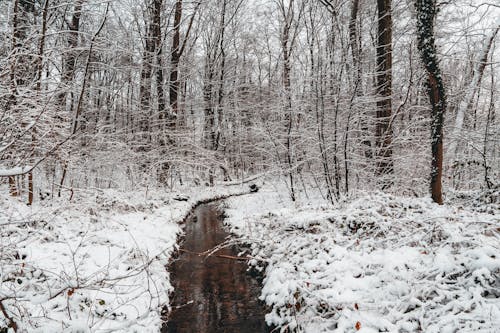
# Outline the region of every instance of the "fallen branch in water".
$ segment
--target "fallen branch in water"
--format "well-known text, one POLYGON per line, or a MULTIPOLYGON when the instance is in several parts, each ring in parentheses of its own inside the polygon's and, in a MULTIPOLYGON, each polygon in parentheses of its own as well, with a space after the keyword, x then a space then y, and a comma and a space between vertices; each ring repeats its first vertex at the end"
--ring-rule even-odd
POLYGON ((212 252, 210 253, 204 252, 198 253, 200 252, 195 252, 183 249, 179 249, 180 252, 188 253, 202 257, 208 257, 213 256, 228 259, 243 261, 252 260, 264 261, 261 259, 249 256, 243 257, 227 255, 220 254, 216 254, 212 252))

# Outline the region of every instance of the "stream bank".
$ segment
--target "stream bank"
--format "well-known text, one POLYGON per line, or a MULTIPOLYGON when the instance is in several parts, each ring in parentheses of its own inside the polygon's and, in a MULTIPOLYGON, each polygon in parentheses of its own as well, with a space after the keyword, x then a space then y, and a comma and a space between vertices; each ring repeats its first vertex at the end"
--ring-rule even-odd
POLYGON ((237 249, 230 247, 223 248, 209 256, 198 254, 207 252, 223 243, 229 235, 223 228, 223 217, 215 204, 202 204, 196 208, 191 216, 186 220, 185 229, 185 238, 181 246, 180 255, 170 266, 171 276, 174 292, 171 304, 171 312, 168 317, 168 321, 162 329, 162 333, 185 333, 190 332, 219 333, 228 332, 257 333, 270 331, 265 322, 264 318, 266 311, 265 307, 259 300, 261 289, 259 281, 249 273, 246 261, 232 259, 238 255, 237 249))

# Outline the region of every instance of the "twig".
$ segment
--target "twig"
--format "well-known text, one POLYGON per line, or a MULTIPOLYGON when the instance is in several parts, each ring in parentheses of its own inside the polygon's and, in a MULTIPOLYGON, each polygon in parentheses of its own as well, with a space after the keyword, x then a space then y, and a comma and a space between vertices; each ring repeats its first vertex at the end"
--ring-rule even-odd
POLYGON ((3 314, 8 323, 8 327, 12 328, 16 333, 18 331, 18 327, 16 322, 10 317, 6 310, 2 300, 0 300, 0 310, 3 314))
POLYGON ((251 260, 252 259, 261 261, 263 260, 253 257, 249 256, 243 257, 227 255, 219 254, 212 254, 205 252, 195 252, 183 249, 179 249, 180 252, 188 253, 202 257, 208 257, 213 256, 228 259, 243 261, 251 260))

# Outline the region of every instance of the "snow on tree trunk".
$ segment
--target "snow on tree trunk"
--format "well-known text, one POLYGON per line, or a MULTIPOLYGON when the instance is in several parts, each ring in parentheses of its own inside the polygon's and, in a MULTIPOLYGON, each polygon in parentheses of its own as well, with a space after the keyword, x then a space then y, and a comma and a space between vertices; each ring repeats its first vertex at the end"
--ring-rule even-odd
POLYGON ((445 90, 437 56, 434 33, 434 21, 437 10, 435 0, 416 0, 417 22, 418 46, 423 64, 428 74, 427 81, 427 90, 432 109, 431 132, 431 148, 432 152, 431 173, 431 195, 433 200, 439 204, 443 204, 442 189, 443 140, 443 131, 444 113, 447 106, 445 90))

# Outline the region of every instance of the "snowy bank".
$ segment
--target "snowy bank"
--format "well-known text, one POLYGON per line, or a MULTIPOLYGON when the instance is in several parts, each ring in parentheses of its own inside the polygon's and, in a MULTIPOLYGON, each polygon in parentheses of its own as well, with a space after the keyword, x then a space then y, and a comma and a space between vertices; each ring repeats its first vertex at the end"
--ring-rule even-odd
POLYGON ((485 213, 462 206, 438 206, 429 199, 403 198, 380 193, 366 195, 341 203, 334 210, 318 201, 300 205, 292 203, 271 188, 247 198, 230 198, 227 203, 227 222, 242 241, 251 244, 251 264, 265 271, 261 298, 273 309, 266 317, 267 323, 280 326, 282 331, 315 332, 500 332, 500 216, 498 210, 485 213))
POLYGON ((166 268, 183 228, 178 224, 198 202, 241 191, 240 187, 230 189, 184 188, 172 193, 160 191, 122 193, 110 190, 84 194, 75 194, 71 202, 64 200, 53 200, 37 203, 31 207, 5 196, 0 198, 0 252, 1 268, 0 309, 3 313, 0 327, 15 326, 19 332, 158 332, 162 322, 161 313, 163 307, 167 305, 172 288, 166 268))

